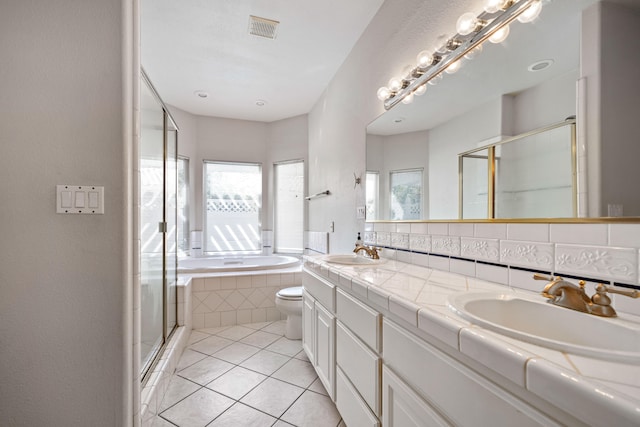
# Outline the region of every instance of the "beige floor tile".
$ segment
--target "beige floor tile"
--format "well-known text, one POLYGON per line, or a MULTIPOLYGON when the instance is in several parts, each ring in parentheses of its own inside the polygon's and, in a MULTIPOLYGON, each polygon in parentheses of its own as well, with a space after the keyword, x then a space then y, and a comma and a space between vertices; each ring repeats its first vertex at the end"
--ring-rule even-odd
POLYGON ((186 348, 180 358, 176 367, 176 370, 179 371, 207 357, 207 355, 203 353, 192 350, 190 348, 186 348))
POLYGON ((206 425, 232 405, 234 401, 226 397, 205 388, 202 388, 177 404, 162 413, 162 417, 181 427, 193 427, 206 425))
POLYGON ((264 348, 278 340, 282 336, 279 335, 261 331, 257 331, 240 340, 241 342, 258 347, 264 348))
POLYGON ((201 388, 201 386, 194 383, 179 376, 174 375, 171 379, 159 408, 159 413, 165 410, 201 388))
POLYGON ((276 420, 276 418, 256 410, 241 403, 237 403, 217 418, 210 424, 206 427, 238 427, 242 426, 261 427, 271 427, 276 420))
POLYGON ((175 427, 175 425, 167 421, 159 416, 156 416, 153 420, 151 424, 151 427, 175 427))
POLYGON ((250 357, 257 353, 260 349, 249 345, 238 342, 234 342, 234 343, 217 352, 212 355, 215 357, 221 359, 234 364, 239 364, 250 357))
POLYGON ((228 328, 216 334, 218 336, 236 341, 241 339, 255 332, 255 330, 247 327, 237 325, 228 328))
POLYGON ((270 345, 266 347, 266 349, 274 352, 282 354, 287 356, 292 357, 299 353, 302 349, 302 344, 301 340, 291 340, 284 337, 282 337, 270 345))
POLYGON ((264 350, 262 350, 240 364, 240 366, 256 371, 265 375, 270 375, 284 365, 289 359, 285 356, 264 350))
POLYGON ((279 420, 271 427, 296 427, 291 424, 285 422, 281 420, 279 420))
POLYGON ((276 321, 267 326, 262 329, 262 331, 277 334, 281 336, 283 336, 285 331, 285 325, 286 321, 282 320, 278 321, 276 321))
POLYGON ((222 360, 211 357, 208 357, 192 365, 179 372, 178 375, 203 386, 220 376, 234 367, 235 366, 222 360))
POLYGON ((215 335, 229 328, 229 326, 218 326, 220 327, 215 327, 198 329, 197 331, 200 332, 205 333, 209 335, 215 335))
POLYGON ((244 397, 240 401, 256 409, 260 410, 276 417, 280 417, 302 393, 304 389, 272 378, 268 378, 255 388, 244 397))
POLYGON ((190 345, 197 342, 201 340, 209 337, 210 335, 199 331, 193 330, 190 335, 187 343, 190 345))
POLYGON ((310 361, 307 355, 304 350, 302 350, 294 356, 297 359, 309 362, 310 361))
POLYGON ((237 400, 241 398, 250 391, 267 378, 266 376, 256 372, 237 366, 221 376, 207 385, 207 388, 215 391, 237 400))
POLYGON ((317 377, 316 373, 311 363, 292 358, 279 369, 271 375, 272 377, 305 388, 309 387, 317 377))
POLYGON ((328 394, 323 384, 319 378, 317 378, 308 388, 308 389, 321 394, 328 396, 328 394))
POLYGON ((198 342, 190 346, 189 348, 196 351, 210 355, 233 343, 233 341, 228 339, 216 336, 209 336, 209 337, 198 342))
POLYGON ((242 326, 257 330, 259 330, 271 324, 273 322, 255 322, 257 323, 242 324, 242 326))
POLYGON ((300 397, 282 416, 282 420, 293 424, 297 426, 312 427, 318 427, 337 426, 341 419, 339 414, 330 398, 310 391, 305 391, 300 397))

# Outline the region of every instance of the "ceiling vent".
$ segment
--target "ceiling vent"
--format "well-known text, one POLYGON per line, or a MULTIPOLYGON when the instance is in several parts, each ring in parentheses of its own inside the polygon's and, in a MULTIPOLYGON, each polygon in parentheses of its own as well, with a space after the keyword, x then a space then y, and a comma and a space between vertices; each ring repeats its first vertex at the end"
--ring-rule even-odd
POLYGON ((277 28, 279 21, 268 19, 251 15, 250 14, 249 21, 249 34, 270 39, 276 39, 276 34, 277 28))

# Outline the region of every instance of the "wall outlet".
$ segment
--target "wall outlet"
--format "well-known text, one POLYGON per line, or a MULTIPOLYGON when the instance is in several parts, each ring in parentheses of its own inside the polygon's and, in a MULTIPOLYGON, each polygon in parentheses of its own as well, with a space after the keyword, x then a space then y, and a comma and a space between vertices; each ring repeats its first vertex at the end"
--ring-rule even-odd
POLYGON ((366 210, 365 206, 360 206, 356 208, 356 218, 359 219, 365 219, 365 214, 366 210))

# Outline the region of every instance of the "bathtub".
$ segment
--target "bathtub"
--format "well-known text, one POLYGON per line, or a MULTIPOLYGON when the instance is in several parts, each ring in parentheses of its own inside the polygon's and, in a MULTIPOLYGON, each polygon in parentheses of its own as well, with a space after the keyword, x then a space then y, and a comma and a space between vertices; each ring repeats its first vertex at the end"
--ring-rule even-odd
POLYGON ((300 260, 292 256, 276 255, 266 256, 257 255, 253 256, 240 256, 187 258, 179 259, 178 264, 178 274, 205 273, 254 271, 259 270, 283 269, 296 266, 300 264, 300 260))

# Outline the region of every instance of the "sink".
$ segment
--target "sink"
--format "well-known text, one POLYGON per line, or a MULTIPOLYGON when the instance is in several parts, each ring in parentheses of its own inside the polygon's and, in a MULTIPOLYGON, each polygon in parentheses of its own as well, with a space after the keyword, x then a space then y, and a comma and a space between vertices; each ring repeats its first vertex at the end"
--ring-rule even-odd
POLYGON ((327 262, 336 264, 349 265, 375 265, 380 264, 385 262, 387 260, 381 259, 373 259, 358 255, 354 254, 338 254, 334 255, 328 255, 323 258, 327 262))
POLYGON ((640 364, 640 325, 617 318, 604 318, 548 304, 542 297, 536 299, 527 296, 496 292, 461 294, 453 296, 449 299, 449 308, 465 319, 484 328, 524 341, 565 352, 603 359, 640 364))

